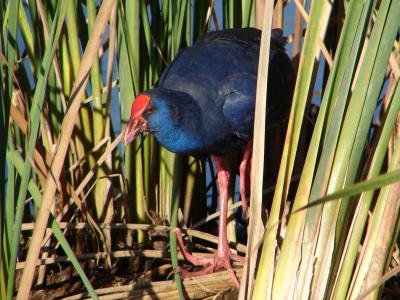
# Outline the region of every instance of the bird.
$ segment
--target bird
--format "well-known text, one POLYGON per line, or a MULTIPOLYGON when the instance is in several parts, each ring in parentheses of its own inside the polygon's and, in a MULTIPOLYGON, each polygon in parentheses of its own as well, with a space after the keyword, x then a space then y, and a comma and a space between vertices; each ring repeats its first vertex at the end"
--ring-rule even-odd
MULTIPOLYGON (((206 266, 199 271, 190 272, 182 268, 178 270, 184 275, 193 276, 211 273, 218 269, 226 269, 237 287, 240 283, 232 267, 232 261, 244 262, 244 258, 231 252, 228 244, 227 231, 228 187, 234 175, 228 167, 228 157, 233 153, 241 153, 242 157, 239 166, 240 184, 240 195, 244 213, 248 209, 246 195, 248 188, 251 160, 258 64, 260 49, 261 31, 254 28, 228 29, 207 33, 192 46, 181 51, 174 60, 163 72, 156 86, 137 95, 131 106, 131 115, 125 131, 124 140, 126 146, 142 133, 152 133, 160 144, 171 152, 190 155, 200 159, 211 157, 216 167, 219 190, 220 209, 217 252, 214 258, 196 258, 186 248, 179 228, 175 228, 179 246, 184 257, 195 266, 206 266)), ((286 118, 290 110, 291 102, 293 72, 291 60, 285 52, 286 40, 279 29, 273 29, 271 35, 266 116, 267 127, 280 122, 286 118)))

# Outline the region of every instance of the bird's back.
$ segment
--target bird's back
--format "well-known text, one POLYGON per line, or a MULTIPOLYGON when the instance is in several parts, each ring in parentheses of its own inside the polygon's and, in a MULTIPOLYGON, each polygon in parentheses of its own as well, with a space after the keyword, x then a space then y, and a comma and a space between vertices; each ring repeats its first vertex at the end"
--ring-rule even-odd
MULTIPOLYGON (((226 30, 209 33, 199 39, 195 45, 182 51, 164 72, 160 79, 158 87, 174 91, 184 92, 191 96, 200 109, 201 124, 205 126, 202 132, 206 150, 201 148, 201 152, 226 152, 233 148, 238 148, 251 138, 253 129, 256 87, 261 31, 251 28, 226 30)), ((270 100, 268 100, 267 118, 273 116, 277 119, 281 119, 282 111, 288 109, 281 109, 282 106, 289 106, 290 99, 286 100, 281 97, 279 89, 282 90, 282 95, 291 88, 286 86, 290 80, 288 74, 279 74, 281 66, 274 64, 274 60, 291 65, 290 61, 284 52, 284 41, 280 36, 279 32, 275 31, 271 42, 270 63, 270 77, 269 81, 273 82, 275 91, 269 89, 270 100)))
POLYGON ((241 72, 251 74, 256 76, 257 72, 259 45, 259 31, 255 29, 236 29, 232 30, 217 31, 209 33, 202 37, 195 45, 180 52, 173 62, 164 72, 159 82, 159 87, 185 92, 189 94, 198 102, 205 102, 208 100, 214 101, 217 96, 219 90, 230 75, 241 72))

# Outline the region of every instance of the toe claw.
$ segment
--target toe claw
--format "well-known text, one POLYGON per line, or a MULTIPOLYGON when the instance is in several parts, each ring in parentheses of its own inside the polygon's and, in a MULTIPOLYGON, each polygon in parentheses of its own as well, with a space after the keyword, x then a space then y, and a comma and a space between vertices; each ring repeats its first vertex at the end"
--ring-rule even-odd
POLYGON ((182 277, 192 277, 210 274, 219 269, 224 268, 227 270, 230 276, 237 287, 239 287, 239 281, 233 269, 231 264, 231 260, 235 261, 244 262, 244 258, 238 255, 231 253, 228 245, 224 246, 224 251, 214 258, 195 258, 192 254, 188 252, 184 243, 181 230, 178 228, 174 228, 173 231, 177 234, 178 242, 182 255, 191 263, 196 266, 205 266, 203 269, 195 271, 189 271, 182 267, 178 266, 172 273, 180 273, 182 277))

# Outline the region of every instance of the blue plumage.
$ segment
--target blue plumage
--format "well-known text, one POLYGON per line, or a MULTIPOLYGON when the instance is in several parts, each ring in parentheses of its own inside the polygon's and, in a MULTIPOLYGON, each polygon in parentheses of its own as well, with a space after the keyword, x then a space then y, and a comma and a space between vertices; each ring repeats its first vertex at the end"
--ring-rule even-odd
POLYGON ((177 91, 173 91, 165 89, 154 89, 145 93, 151 97, 151 101, 154 111, 147 113, 143 116, 147 121, 148 131, 154 134, 159 142, 161 144, 174 153, 195 153, 200 149, 204 148, 204 140, 200 135, 196 134, 197 130, 202 127, 200 118, 201 110, 198 104, 186 93, 177 91))
MULTIPOLYGON (((259 50, 260 30, 247 28, 227 30, 210 33, 201 38, 194 46, 183 50, 161 76, 158 86, 137 96, 132 106, 130 119, 126 129, 124 140, 126 145, 144 130, 155 135, 160 144, 175 153, 190 154, 197 157, 205 157, 210 155, 217 169, 220 194, 220 213, 218 247, 216 257, 211 259, 198 259, 190 254, 186 249, 179 229, 175 229, 182 254, 195 265, 208 265, 204 270, 192 273, 180 268, 182 274, 193 275, 206 274, 225 267, 238 287, 240 282, 232 270, 231 260, 244 261, 241 257, 230 252, 226 233, 228 198, 231 171, 229 167, 229 155, 237 150, 243 150, 239 166, 240 184, 240 192, 243 211, 247 211, 246 193, 248 189, 251 155, 259 50)), ((279 31, 273 31, 271 43, 268 86, 267 113, 267 126, 286 119, 290 107, 293 73, 290 60, 284 52, 284 42, 279 31)))
MULTIPOLYGON (((150 131, 154 133, 159 142, 172 152, 191 154, 195 156, 205 156, 211 154, 222 154, 241 147, 251 138, 253 129, 260 32, 254 28, 221 31, 208 34, 192 47, 183 50, 174 61, 164 72, 161 77, 157 88, 145 92, 150 98, 155 110, 146 117, 150 131)), ((285 94, 285 90, 289 90, 291 78, 286 72, 282 73, 282 78, 278 78, 280 85, 273 88, 281 89, 281 92, 269 90, 271 102, 267 111, 267 118, 277 120, 283 111, 287 111, 290 99, 285 94)), ((283 46, 278 34, 274 31, 275 37, 272 41, 270 57, 270 77, 276 77, 281 75, 276 74, 282 66, 275 66, 275 60, 280 64, 282 60, 287 64, 286 69, 290 69, 290 61, 284 52, 283 46)))

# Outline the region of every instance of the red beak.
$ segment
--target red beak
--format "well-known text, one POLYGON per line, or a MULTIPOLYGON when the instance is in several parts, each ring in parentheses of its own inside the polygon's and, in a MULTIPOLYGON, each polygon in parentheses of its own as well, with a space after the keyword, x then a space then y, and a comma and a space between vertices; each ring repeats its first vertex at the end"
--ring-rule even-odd
POLYGON ((129 144, 130 143, 141 133, 142 129, 140 125, 140 119, 131 119, 128 124, 126 129, 124 137, 124 141, 125 145, 129 144))
POLYGON ((147 107, 150 103, 150 97, 146 95, 142 94, 138 95, 132 104, 131 111, 131 117, 128 123, 125 133, 124 137, 124 141, 125 145, 126 145, 133 141, 142 131, 146 130, 146 120, 142 116, 147 107))

